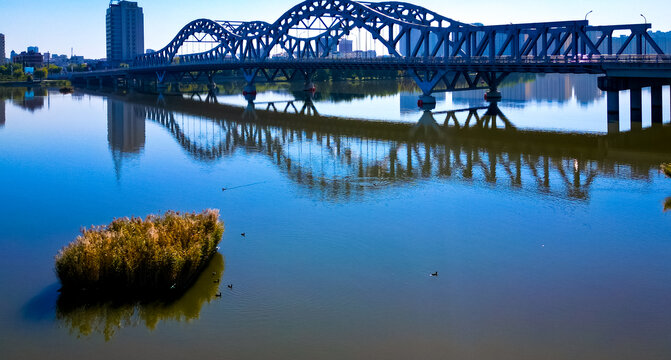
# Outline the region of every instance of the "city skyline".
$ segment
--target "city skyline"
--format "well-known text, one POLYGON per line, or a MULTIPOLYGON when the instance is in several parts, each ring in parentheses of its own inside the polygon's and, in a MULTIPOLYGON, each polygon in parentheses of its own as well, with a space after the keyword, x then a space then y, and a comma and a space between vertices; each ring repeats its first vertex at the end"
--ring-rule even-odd
MULTIPOLYGON (((0 16, 0 23, 5 25, 0 31, 6 35, 6 51, 19 51, 33 44, 54 54, 70 54, 71 48, 76 55, 82 55, 88 58, 106 58, 105 27, 105 14, 109 1, 100 1, 100 6, 91 6, 90 2, 79 0, 62 1, 57 3, 44 3, 32 0, 21 3, 2 4, 4 10, 0 16), (25 8, 38 8, 51 16, 37 23, 31 23, 31 31, 27 33, 21 25, 34 20, 34 13, 26 12, 25 8)), ((633 3, 624 1, 582 3, 575 0, 569 0, 559 3, 542 3, 542 9, 532 10, 538 3, 525 0, 509 2, 504 6, 493 6, 499 2, 485 1, 476 4, 470 3, 459 3, 449 4, 436 0, 415 1, 410 2, 424 6, 456 20, 468 23, 494 24, 581 19, 591 10, 588 18, 591 24, 626 23, 639 23, 645 20, 653 25, 652 31, 671 31, 671 8, 659 0, 650 0, 633 3)), ((159 49, 166 45, 185 24, 197 18, 209 18, 219 20, 259 20, 273 22, 287 10, 300 2, 259 0, 253 11, 248 10, 250 4, 208 0, 190 4, 186 7, 176 0, 158 1, 141 1, 137 4, 145 9, 145 49, 159 49)))

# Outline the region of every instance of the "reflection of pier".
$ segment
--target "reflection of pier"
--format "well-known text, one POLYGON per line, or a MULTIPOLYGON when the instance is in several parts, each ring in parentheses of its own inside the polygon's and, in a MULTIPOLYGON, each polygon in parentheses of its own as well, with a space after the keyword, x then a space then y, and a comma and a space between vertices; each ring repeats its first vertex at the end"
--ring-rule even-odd
POLYGON ((4 127, 6 120, 6 109, 5 100, 0 98, 0 128, 4 127))
POLYGON ((301 101, 299 100, 272 101, 266 102, 255 102, 254 104, 265 108, 266 111, 280 112, 284 113, 306 115, 319 115, 319 114, 313 102, 310 98, 301 101))
POLYGON ((308 116, 258 111, 256 119, 243 119, 238 108, 215 104, 202 103, 170 97, 162 107, 156 107, 149 99, 142 108, 148 118, 166 127, 188 153, 202 161, 213 161, 230 155, 240 150, 265 153, 288 177, 305 188, 329 199, 337 199, 380 190, 425 178, 433 178, 537 192, 569 199, 589 199, 590 185, 599 177, 624 177, 645 182, 657 165, 654 152, 667 152, 660 141, 670 129, 666 127, 616 135, 566 134, 518 130, 505 126, 505 117, 490 106, 435 114, 430 116, 445 116, 450 120, 436 128, 440 136, 423 136, 412 131, 417 125, 308 116), (628 162, 627 158, 639 151, 649 151, 650 164, 640 167, 640 161, 628 162), (504 128, 487 126, 486 117, 504 118, 504 128), (464 127, 470 117, 476 126, 464 127))

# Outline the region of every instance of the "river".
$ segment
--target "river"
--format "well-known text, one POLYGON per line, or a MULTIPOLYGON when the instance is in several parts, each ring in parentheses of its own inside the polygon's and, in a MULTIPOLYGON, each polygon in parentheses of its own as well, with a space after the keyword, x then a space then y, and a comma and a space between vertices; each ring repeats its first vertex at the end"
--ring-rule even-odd
MULTIPOLYGON (((55 90, 0 88, 0 309, 0 358, 5 359, 140 358, 325 359, 671 359, 671 213, 664 210, 671 193, 671 180, 658 171, 660 163, 671 161, 669 107, 664 107, 664 125, 650 126, 649 95, 644 94, 643 123, 632 130, 626 110, 617 126, 607 126, 605 98, 592 76, 556 75, 517 79, 502 86, 503 101, 494 107, 484 102, 482 91, 438 94, 436 109, 429 113, 417 108, 418 93, 395 81, 319 84, 313 97, 284 84, 262 87, 252 107, 236 89, 223 87, 215 98, 199 94, 179 96, 129 95, 79 90, 65 95, 55 90), (81 227, 109 223, 114 217, 142 216, 167 210, 194 211, 219 208, 226 227, 219 254, 198 282, 178 301, 167 303, 122 304, 115 303, 65 304, 60 300, 53 256, 76 237, 81 227), (221 275, 219 284, 212 281, 211 271, 221 275)), ((621 105, 628 106, 623 91, 621 105)))

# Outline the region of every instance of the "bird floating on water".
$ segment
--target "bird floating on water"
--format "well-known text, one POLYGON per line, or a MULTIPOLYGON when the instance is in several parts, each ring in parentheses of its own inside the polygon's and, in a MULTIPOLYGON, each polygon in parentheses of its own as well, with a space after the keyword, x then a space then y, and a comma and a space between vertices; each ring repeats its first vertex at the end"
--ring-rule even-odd
POLYGON ((429 275, 432 277, 437 277, 438 276, 438 272, 437 271, 431 274, 429 275))
POLYGON ((233 287, 233 286, 234 285, 230 284, 226 286, 230 289, 234 288, 233 287))
POLYGON ((242 237, 246 237, 246 233, 244 232, 242 233, 241 234, 242 237))
POLYGON ((215 294, 216 297, 221 297, 222 296, 221 292, 217 292, 219 293, 215 294))

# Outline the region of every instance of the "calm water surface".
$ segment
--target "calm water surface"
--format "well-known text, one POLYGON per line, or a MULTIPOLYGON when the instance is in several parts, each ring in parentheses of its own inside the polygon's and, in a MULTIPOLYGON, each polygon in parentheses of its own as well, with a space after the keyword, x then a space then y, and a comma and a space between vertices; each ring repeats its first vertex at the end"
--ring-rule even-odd
POLYGON ((114 95, 77 92, 73 95, 26 89, 0 89, 0 288, 0 359, 143 358, 326 359, 670 359, 671 350, 671 212, 664 212, 665 200, 671 196, 671 180, 658 173, 659 163, 671 160, 668 89, 665 93, 664 126, 649 128, 649 96, 644 95, 644 129, 632 131, 625 111, 617 130, 608 134, 604 97, 591 77, 556 76, 511 83, 504 90, 496 125, 486 119, 485 109, 477 110, 464 130, 469 111, 455 113, 459 129, 444 111, 485 106, 481 92, 439 95, 435 115, 416 109, 417 95, 385 83, 320 85, 313 102, 304 103, 303 95, 280 85, 259 94, 254 112, 240 95, 223 92, 216 99, 114 95), (84 304, 69 307, 58 301, 58 284, 53 268, 54 254, 76 236, 81 226, 109 223, 114 217, 148 214, 167 210, 196 211, 206 208, 220 208, 226 229, 220 252, 192 289, 176 302, 140 304, 84 304), (320 113, 323 117, 262 112, 272 104, 282 112, 290 102, 298 112, 320 113), (213 270, 221 277, 221 287, 212 281, 213 270))

